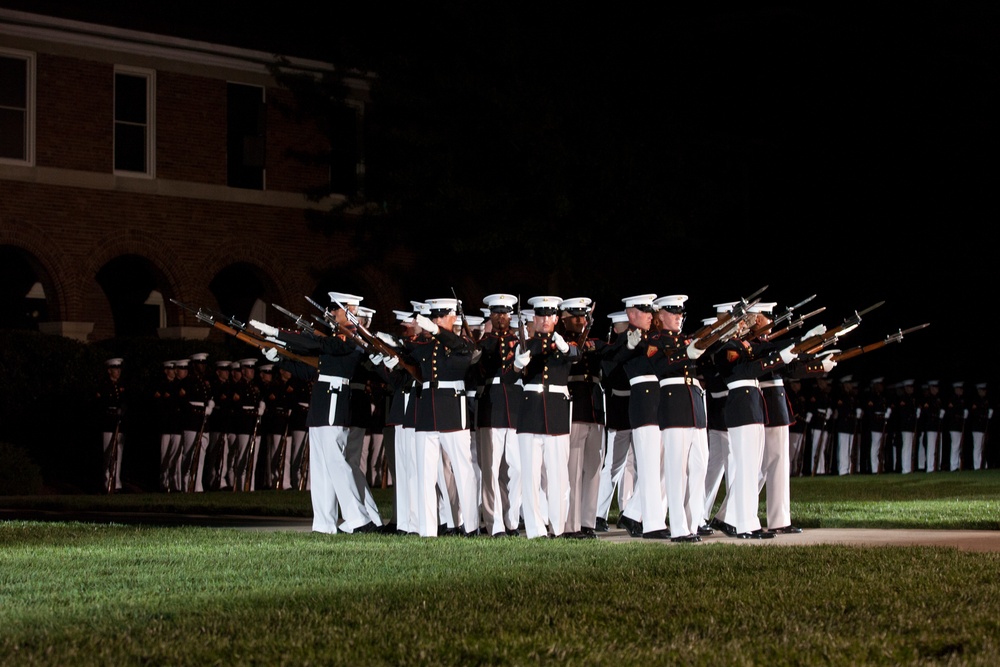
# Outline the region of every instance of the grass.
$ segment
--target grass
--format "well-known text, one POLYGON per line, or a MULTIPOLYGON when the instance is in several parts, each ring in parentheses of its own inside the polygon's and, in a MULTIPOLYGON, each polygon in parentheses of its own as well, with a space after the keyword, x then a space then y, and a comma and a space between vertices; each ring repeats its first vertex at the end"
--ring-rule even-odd
MULTIPOLYGON (((948 548, 822 546, 755 548, 720 540, 695 546, 563 540, 420 538, 373 535, 323 535, 299 532, 10 520, 0 523, 0 665, 195 665, 218 664, 315 665, 730 664, 805 665, 994 664, 1000 647, 1000 554, 966 552, 948 548)), ((1000 473, 987 471, 934 475, 793 479, 793 517, 800 525, 999 529, 1000 473)), ((29 509, 43 503, 48 511, 195 511, 212 514, 282 513, 309 516, 308 494, 256 492, 252 494, 127 494, 110 496, 0 497, 0 508, 29 509)), ((389 494, 378 489, 380 505, 388 504, 389 494)))

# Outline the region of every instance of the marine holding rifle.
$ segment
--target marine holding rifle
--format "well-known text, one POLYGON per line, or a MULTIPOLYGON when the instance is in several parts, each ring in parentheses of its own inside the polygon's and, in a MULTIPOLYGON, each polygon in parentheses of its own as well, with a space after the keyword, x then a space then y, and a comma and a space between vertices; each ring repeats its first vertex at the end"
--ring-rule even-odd
POLYGON ((100 426, 102 433, 103 467, 103 490, 109 494, 122 490, 121 473, 122 453, 125 440, 122 427, 122 419, 125 412, 125 391, 121 380, 123 358, 112 358, 105 361, 105 374, 98 383, 96 397, 100 426))
POLYGON ((307 416, 309 447, 310 488, 313 511, 312 531, 333 534, 341 530, 348 533, 377 531, 382 522, 378 513, 370 514, 355 481, 354 473, 344 454, 349 431, 350 380, 364 353, 353 340, 352 326, 343 308, 336 303, 339 293, 330 292, 333 303, 324 315, 336 331, 330 336, 311 331, 298 332, 283 330, 258 321, 250 322, 265 335, 281 343, 299 357, 317 356, 316 367, 299 359, 281 358, 274 348, 267 350, 264 355, 279 368, 283 368, 305 381, 314 380, 307 416))

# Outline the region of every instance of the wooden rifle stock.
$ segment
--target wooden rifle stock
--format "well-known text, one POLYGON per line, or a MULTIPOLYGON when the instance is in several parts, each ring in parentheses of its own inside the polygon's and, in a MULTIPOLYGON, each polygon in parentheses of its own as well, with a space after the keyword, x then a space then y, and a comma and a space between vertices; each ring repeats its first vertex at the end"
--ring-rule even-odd
POLYGON ((833 360, 838 362, 850 359, 865 353, 873 351, 892 343, 901 342, 904 335, 927 327, 931 323, 925 323, 905 330, 901 330, 894 334, 890 334, 883 340, 864 346, 858 346, 832 356, 833 360))
POLYGON ((805 320, 816 315, 821 313, 826 310, 825 306, 808 313, 800 316, 791 322, 784 328, 775 332, 774 330, 768 334, 768 340, 774 340, 779 337, 786 334, 790 331, 796 328, 801 327, 805 320))
POLYGON ((820 350, 829 342, 848 330, 852 330, 861 323, 861 316, 884 304, 884 300, 875 304, 860 312, 856 312, 853 316, 845 319, 843 323, 821 334, 814 335, 800 342, 791 349, 795 354, 811 354, 820 350))
POLYGON ((461 321, 461 325, 463 336, 467 337, 471 341, 475 342, 475 338, 473 336, 465 315, 462 301, 457 296, 456 290, 452 287, 451 290, 456 301, 456 311, 461 321))
POLYGON ((422 376, 419 368, 413 364, 409 362, 394 348, 368 330, 365 326, 361 324, 355 314, 348 310, 340 303, 336 302, 338 306, 342 308, 348 319, 354 327, 357 335, 370 347, 383 356, 391 356, 395 357, 399 360, 399 364, 412 376, 419 382, 422 382, 422 376))

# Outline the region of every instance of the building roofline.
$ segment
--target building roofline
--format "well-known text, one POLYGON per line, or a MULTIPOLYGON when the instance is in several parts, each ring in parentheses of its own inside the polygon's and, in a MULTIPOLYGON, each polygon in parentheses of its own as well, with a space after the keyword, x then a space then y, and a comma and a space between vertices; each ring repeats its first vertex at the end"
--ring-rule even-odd
MULTIPOLYGON (((318 74, 327 74, 340 71, 331 63, 171 36, 0 8, 0 35, 42 40, 82 47, 118 51, 135 55, 163 58, 188 63, 268 74, 270 66, 279 64, 283 67, 318 74)), ((354 70, 341 72, 346 77, 365 79, 371 78, 372 74, 354 70)))

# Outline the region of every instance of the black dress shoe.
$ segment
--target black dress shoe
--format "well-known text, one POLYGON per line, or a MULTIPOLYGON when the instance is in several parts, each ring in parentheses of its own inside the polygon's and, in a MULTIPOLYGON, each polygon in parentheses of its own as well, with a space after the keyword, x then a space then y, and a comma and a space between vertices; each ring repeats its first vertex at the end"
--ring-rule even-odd
POLYGON ((797 534, 803 532, 801 528, 791 525, 781 527, 768 530, 772 533, 779 534, 797 534))
POLYGON ((634 520, 624 515, 621 515, 618 521, 617 526, 624 529, 633 537, 641 537, 643 533, 642 523, 634 520))
POLYGON ((774 538, 775 534, 764 530, 757 530, 750 532, 739 533, 735 536, 739 539, 770 539, 774 538))
POLYGON ((374 522, 370 522, 358 528, 353 531, 355 533, 375 533, 380 531, 380 527, 375 525, 374 522))
POLYGON ((736 528, 730 524, 722 521, 717 518, 713 518, 710 523, 711 527, 722 532, 728 536, 733 537, 737 534, 736 528))
POLYGON ((702 525, 697 528, 697 536, 709 536, 715 533, 714 529, 706 525, 702 525))
POLYGON ((600 518, 596 518, 595 530, 599 532, 609 532, 609 525, 606 519, 600 518))
POLYGON ((516 528, 512 529, 507 529, 506 531, 506 535, 512 537, 516 537, 520 536, 520 531, 516 528))
POLYGON ((693 534, 684 536, 674 537, 671 538, 671 542, 681 543, 685 543, 702 542, 701 538, 697 535, 693 534))
POLYGON ((580 531, 588 538, 596 538, 596 533, 594 528, 583 526, 580 531))
POLYGON ((670 539, 671 537, 670 533, 668 529, 654 530, 656 531, 645 532, 641 535, 643 539, 670 539))

